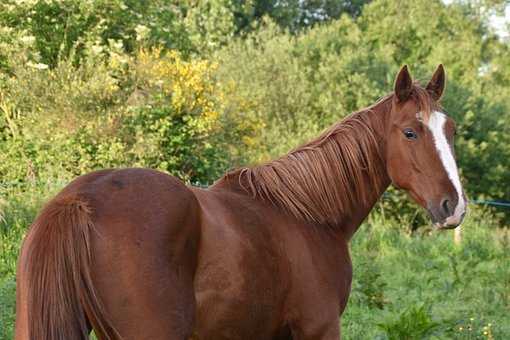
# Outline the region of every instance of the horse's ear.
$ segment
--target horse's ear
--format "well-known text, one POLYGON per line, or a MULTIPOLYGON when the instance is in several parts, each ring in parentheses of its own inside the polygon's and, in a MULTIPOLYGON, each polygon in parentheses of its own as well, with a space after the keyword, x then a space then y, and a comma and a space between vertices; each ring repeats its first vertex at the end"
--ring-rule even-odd
POLYGON ((445 77, 446 79, 444 67, 441 63, 437 68, 432 77, 430 81, 426 87, 427 90, 430 94, 436 101, 440 99, 443 93, 445 86, 445 77))
POLYGON ((399 72, 396 79, 394 88, 395 94, 398 100, 402 102, 406 101, 409 97, 412 91, 413 83, 410 73, 409 73, 407 65, 404 65, 399 72))

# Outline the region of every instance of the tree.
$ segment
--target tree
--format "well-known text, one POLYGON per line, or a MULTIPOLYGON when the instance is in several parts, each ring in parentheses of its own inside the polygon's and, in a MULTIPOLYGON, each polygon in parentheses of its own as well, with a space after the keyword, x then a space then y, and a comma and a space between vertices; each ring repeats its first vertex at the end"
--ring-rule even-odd
POLYGON ((264 16, 268 16, 282 28, 295 32, 299 31, 305 28, 313 26, 318 23, 322 23, 337 19, 344 13, 354 18, 360 15, 364 5, 371 0, 312 0, 308 1, 296 0, 258 0, 244 1, 234 0, 233 5, 238 31, 250 31, 258 26, 264 16))

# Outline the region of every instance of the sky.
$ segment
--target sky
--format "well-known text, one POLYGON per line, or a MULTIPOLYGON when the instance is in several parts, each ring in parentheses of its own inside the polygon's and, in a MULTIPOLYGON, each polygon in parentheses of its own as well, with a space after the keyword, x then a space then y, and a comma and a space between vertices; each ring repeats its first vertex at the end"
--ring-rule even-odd
POLYGON ((493 15, 491 18, 491 25, 499 36, 505 39, 510 39, 509 24, 510 26, 510 3, 506 8, 504 16, 499 16, 493 15))

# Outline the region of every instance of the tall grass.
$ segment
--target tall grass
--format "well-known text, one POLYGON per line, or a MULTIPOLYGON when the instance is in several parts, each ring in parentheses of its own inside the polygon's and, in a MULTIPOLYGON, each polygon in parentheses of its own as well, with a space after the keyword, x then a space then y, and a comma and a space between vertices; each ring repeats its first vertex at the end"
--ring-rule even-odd
MULTIPOLYGON (((510 235, 507 229, 497 228, 488 213, 482 209, 473 209, 463 227, 464 242, 458 246, 453 244, 453 232, 438 232, 428 228, 422 228, 413 233, 407 232, 408 228, 386 219, 377 211, 370 216, 352 240, 351 250, 353 259, 354 275, 351 297, 341 322, 343 337, 348 339, 505 339, 510 337, 510 235)), ((0 228, 0 339, 12 339, 15 314, 15 267, 20 244, 27 228, 46 199, 56 192, 63 184, 57 183, 4 191, 0 228)))

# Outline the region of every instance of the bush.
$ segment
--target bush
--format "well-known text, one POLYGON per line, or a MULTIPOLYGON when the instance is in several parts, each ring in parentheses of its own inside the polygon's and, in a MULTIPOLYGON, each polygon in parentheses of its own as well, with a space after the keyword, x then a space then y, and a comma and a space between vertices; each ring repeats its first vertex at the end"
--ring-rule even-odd
POLYGON ((415 306, 413 305, 401 312, 396 319, 391 319, 377 325, 385 332, 387 339, 392 340, 402 340, 423 339, 432 333, 432 331, 438 327, 438 323, 433 321, 429 311, 423 305, 419 306, 415 306))
POLYGON ((110 58, 104 60, 102 56, 91 56, 77 68, 71 62, 62 62, 53 69, 42 69, 21 65, 14 69, 14 77, 5 78, 2 84, 3 94, 0 100, 0 137, 3 141, 0 145, 0 176, 7 182, 16 184, 29 181, 53 179, 67 179, 99 168, 137 166, 157 168, 171 173, 189 181, 211 182, 230 166, 244 160, 243 149, 256 137, 260 124, 255 121, 232 115, 223 102, 224 98, 220 85, 214 76, 215 64, 198 58, 187 62, 176 52, 165 53, 158 50, 142 50, 133 58, 112 49, 110 58))

